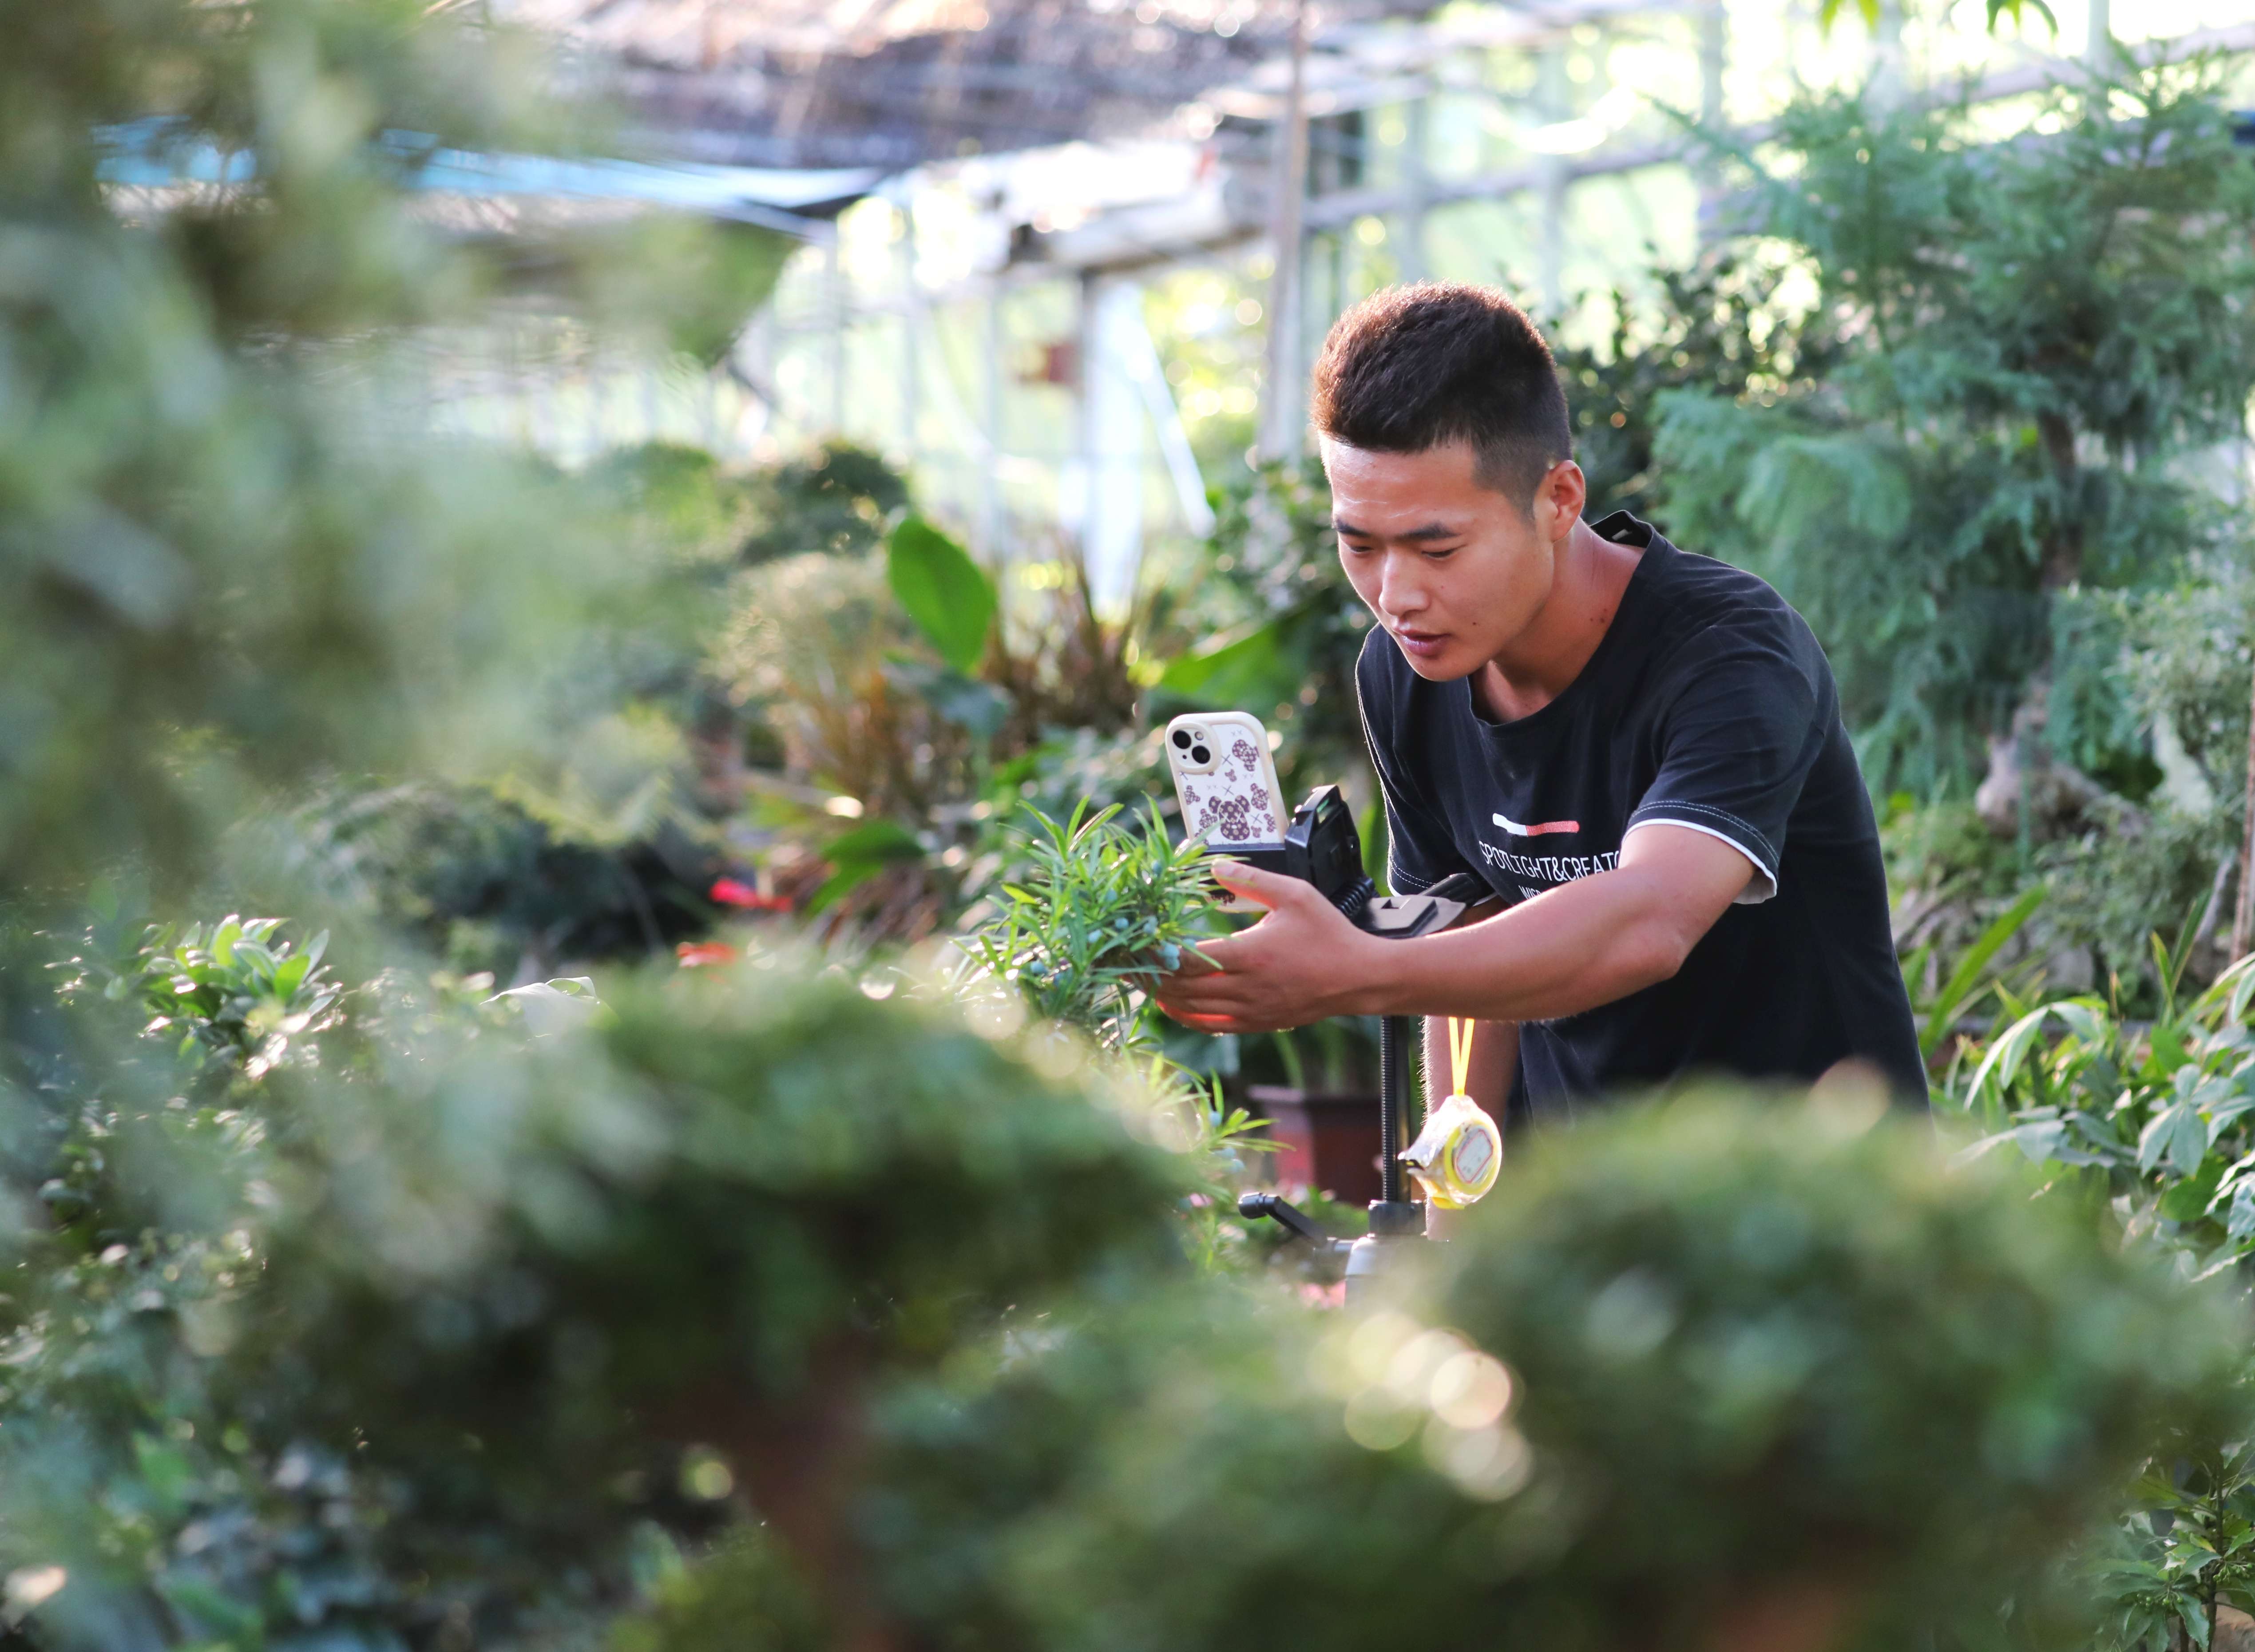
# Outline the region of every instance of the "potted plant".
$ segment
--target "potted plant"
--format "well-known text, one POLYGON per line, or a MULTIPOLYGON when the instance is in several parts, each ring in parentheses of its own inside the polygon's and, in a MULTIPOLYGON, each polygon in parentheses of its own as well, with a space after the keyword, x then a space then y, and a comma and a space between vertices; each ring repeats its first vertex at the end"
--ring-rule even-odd
POLYGON ((1246 1091, 1249 1110, 1264 1120, 1276 1150, 1268 1165, 1278 1185, 1317 1188, 1349 1206, 1360 1206, 1380 1198, 1379 1143, 1380 1140, 1375 1030, 1359 1021, 1333 1020, 1272 1037, 1282 1082, 1249 1082, 1246 1091), (1311 1065, 1301 1047, 1303 1041, 1314 1043, 1317 1060, 1311 1065))

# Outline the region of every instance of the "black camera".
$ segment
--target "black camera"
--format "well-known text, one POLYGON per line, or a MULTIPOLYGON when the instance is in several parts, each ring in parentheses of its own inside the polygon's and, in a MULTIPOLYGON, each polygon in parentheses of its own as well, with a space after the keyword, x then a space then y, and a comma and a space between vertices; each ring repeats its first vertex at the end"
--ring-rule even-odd
POLYGON ((1459 874, 1417 895, 1380 897, 1364 868, 1362 847, 1352 812, 1338 784, 1316 787, 1295 811, 1282 845, 1228 849, 1228 857, 1308 882, 1361 929, 1391 938, 1409 938, 1448 926, 1468 907, 1494 897, 1477 878, 1459 874))

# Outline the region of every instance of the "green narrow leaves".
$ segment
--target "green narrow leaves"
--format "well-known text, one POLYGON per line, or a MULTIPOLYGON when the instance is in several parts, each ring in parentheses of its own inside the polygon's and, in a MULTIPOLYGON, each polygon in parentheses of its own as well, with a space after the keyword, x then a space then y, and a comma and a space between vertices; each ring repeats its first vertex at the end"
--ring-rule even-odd
POLYGON ((1988 967, 2003 946, 2021 928, 2046 896, 2043 885, 2031 887, 1987 927, 1966 952, 1931 1005, 1928 1007, 1920 1030, 1921 1055, 1930 1059, 1951 1028, 1959 1009, 1976 995, 1977 989, 1984 985, 1988 967))
POLYGON ((1008 903, 964 938, 965 950, 994 981, 1013 986, 1042 1019, 1079 1028, 1116 1051, 1131 1046, 1149 975, 1176 969, 1203 932, 1213 896, 1197 839, 1173 844, 1154 806, 1135 828, 1115 823, 1119 805, 1087 815, 1085 805, 1062 824, 1029 807, 1029 822, 1017 834, 1031 864, 1022 882, 1008 886, 1008 903))
POLYGON ((968 673, 979 666, 997 609, 996 591, 986 574, 959 544, 920 517, 910 514, 896 525, 887 541, 887 579, 896 599, 945 663, 956 671, 968 673))
MULTIPOLYGON (((2058 28, 2057 19, 2044 0, 1985 0, 1986 25, 1992 32, 2000 18, 2009 14, 2016 25, 2024 25, 2027 12, 2036 13, 2055 34, 2058 28)), ((1819 11, 1820 25, 1828 31, 1848 7, 1851 0, 1823 0, 1819 11)), ((1856 11, 1868 28, 1877 29, 1882 11, 1879 0, 1852 0, 1856 11)))

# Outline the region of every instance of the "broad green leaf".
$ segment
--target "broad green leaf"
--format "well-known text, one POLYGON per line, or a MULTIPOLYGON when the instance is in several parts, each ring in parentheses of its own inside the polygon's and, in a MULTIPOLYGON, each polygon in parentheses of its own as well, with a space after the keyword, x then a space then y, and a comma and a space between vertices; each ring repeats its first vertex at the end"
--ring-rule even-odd
POLYGON ((2227 1232, 2234 1241, 2244 1241, 2255 1235, 2255 1182, 2242 1180, 2235 1189, 2226 1215, 2227 1232))
POLYGON ((2066 1135, 2066 1125, 2055 1118, 2035 1120, 2018 1126, 2012 1133, 2023 1155, 2032 1163, 2041 1163, 2054 1158, 2066 1135))
POLYGON ((193 1471, 185 1455, 173 1446, 148 1434, 135 1435, 132 1445, 139 1476, 150 1496, 161 1506, 172 1507, 183 1503, 196 1483, 193 1471))
POLYGON ((2208 1141, 2207 1124, 2191 1101, 2177 1101, 2158 1112, 2141 1132, 2139 1147, 2139 1170, 2152 1171, 2166 1158, 2173 1168, 2188 1176, 2196 1171, 2206 1151, 2208 1141))
POLYGON ((2180 1223, 2195 1221, 2207 1213, 2226 1168, 2220 1157, 2209 1160, 2200 1173, 2172 1185, 2163 1192, 2158 1207, 2162 1216, 2180 1223))
POLYGON ((1156 687, 1161 693, 1219 706, 1257 706, 1276 701, 1296 691, 1302 671, 1296 667, 1281 622, 1273 621, 1226 643, 1179 657, 1163 674, 1156 687))
POLYGON ((2235 1023, 2243 1023, 2246 1019, 2251 999, 2255 999, 2255 953, 2240 960, 2218 980, 2211 992, 2220 992, 2229 988, 2229 1018, 2235 1023))
POLYGON ((879 875, 889 866, 917 860, 925 853, 912 833, 896 821, 881 818, 864 822, 833 839, 824 847, 823 857, 833 867, 832 875, 818 887, 807 902, 808 911, 820 911, 863 882, 879 875))
POLYGON ((1995 955, 2027 922, 2045 898, 2046 889, 2040 884, 2024 892, 2006 911, 1991 923, 1966 952, 1929 1008, 1920 1037, 1921 1054, 1931 1058, 1961 1004, 1972 994, 1995 955))
POLYGON ((276 969, 273 981, 273 990, 276 996, 286 1003, 292 998, 304 981, 313 960, 307 953, 299 953, 283 960, 276 969))
POLYGON ((947 664, 958 672, 969 673, 979 665, 998 608, 995 590, 986 574, 959 544, 921 517, 910 514, 894 528, 888 539, 887 571, 889 586, 901 606, 947 664))
POLYGON ((994 685, 973 678, 951 667, 938 667, 925 662, 902 659, 889 662, 884 670, 887 679, 926 702, 943 717, 983 740, 991 739, 1008 720, 1014 703, 1009 694, 994 685))
POLYGON ((1968 1107, 1978 1105, 1985 1090, 1992 1084, 2000 1094, 2009 1088, 2051 1009, 2048 1005, 2029 1012, 1999 1037, 1989 1050, 1967 1091, 1968 1107))
POLYGON ((880 875, 885 868, 887 862, 876 860, 839 862, 833 875, 823 882, 806 901, 805 909, 810 913, 820 912, 860 885, 880 875))
POLYGON ((2070 1000, 2051 1005, 2052 1010, 2085 1045, 2102 1049, 2111 1041, 2109 1036, 2112 1024, 2102 1009, 2084 1001, 2070 1000))
POLYGON ((864 822, 833 839, 824 847, 824 857, 834 865, 850 862, 883 863, 919 858, 924 850, 907 827, 894 820, 881 818, 864 822))
POLYGON ((253 1604, 233 1597, 214 1583, 173 1570, 166 1571, 158 1587, 171 1609, 224 1639, 221 1644, 258 1645, 263 1641, 262 1615, 253 1604))

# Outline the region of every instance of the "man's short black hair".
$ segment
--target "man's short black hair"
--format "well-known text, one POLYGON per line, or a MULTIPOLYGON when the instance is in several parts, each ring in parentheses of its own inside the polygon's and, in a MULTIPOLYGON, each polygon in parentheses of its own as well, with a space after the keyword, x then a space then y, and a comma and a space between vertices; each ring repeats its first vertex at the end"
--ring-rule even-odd
POLYGON ((1535 487, 1552 467, 1572 455, 1568 407, 1548 345, 1521 310, 1499 292, 1467 285, 1428 282, 1382 290, 1348 309, 1332 326, 1313 373, 1311 417, 1319 432, 1341 443, 1374 452, 1417 453, 1460 439, 1475 449, 1477 479, 1530 510, 1535 487))

